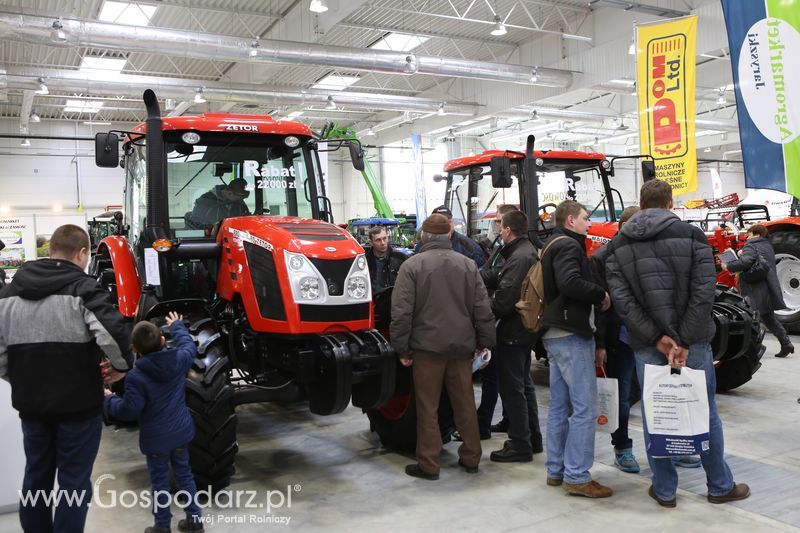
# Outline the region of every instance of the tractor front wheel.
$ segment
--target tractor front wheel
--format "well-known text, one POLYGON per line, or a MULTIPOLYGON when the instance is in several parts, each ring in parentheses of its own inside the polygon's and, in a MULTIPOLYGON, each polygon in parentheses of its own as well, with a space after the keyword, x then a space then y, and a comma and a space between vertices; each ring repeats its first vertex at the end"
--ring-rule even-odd
POLYGON ((800 333, 800 228, 796 231, 779 231, 769 235, 769 239, 775 251, 776 267, 778 278, 787 308, 775 312, 776 316, 790 333, 800 333))

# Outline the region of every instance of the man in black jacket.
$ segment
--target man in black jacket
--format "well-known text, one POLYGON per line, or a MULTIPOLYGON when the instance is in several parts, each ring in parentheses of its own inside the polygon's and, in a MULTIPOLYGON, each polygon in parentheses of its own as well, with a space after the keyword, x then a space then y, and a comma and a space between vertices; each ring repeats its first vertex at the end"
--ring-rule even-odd
POLYGON ((585 206, 568 199, 558 206, 555 213, 556 228, 543 251, 543 274, 546 306, 540 322, 544 331, 543 340, 550 364, 550 391, 551 395, 547 424, 547 485, 562 486, 570 494, 595 498, 610 497, 613 491, 593 480, 590 471, 594 459, 595 429, 597 412, 596 397, 594 305, 600 305, 605 312, 610 306, 610 298, 603 288, 595 282, 586 250, 586 236, 591 225, 585 206))
MULTIPOLYGON (((715 397, 716 381, 710 344, 715 332, 712 310, 715 295, 716 273, 712 251, 702 230, 682 221, 672 211, 672 190, 669 184, 660 180, 650 180, 642 185, 640 196, 641 212, 634 216, 611 242, 611 250, 606 263, 608 285, 617 311, 628 329, 631 345, 635 351, 637 372, 640 384, 644 384, 644 365, 669 365, 675 368, 688 367, 705 371, 709 408, 709 442, 700 457, 707 476, 708 500, 715 504, 743 499, 751 495, 747 484, 735 484, 730 469, 725 461, 722 424, 717 412, 715 397)), ((653 482, 648 494, 663 507, 675 507, 678 476, 671 458, 656 458, 647 453, 653 482)), ((646 448, 649 452, 650 436, 645 422, 644 433, 646 448)))
POLYGON ((385 289, 394 285, 400 267, 407 257, 391 246, 386 228, 382 226, 375 226, 369 230, 368 237, 371 246, 366 250, 365 255, 370 273, 372 290, 373 295, 385 289))
POLYGON ((519 300, 523 280, 536 259, 536 250, 526 235, 527 231, 527 217, 520 211, 513 211, 503 215, 500 232, 504 243, 501 253, 505 261, 498 277, 497 285, 492 297, 492 310, 497 321, 497 344, 494 350, 499 381, 500 396, 509 420, 508 437, 502 449, 491 453, 490 460, 500 462, 531 462, 534 449, 541 451, 542 438, 538 420, 538 410, 530 372, 532 347, 535 342, 535 336, 524 328, 515 306, 519 300))
POLYGON ((102 426, 103 372, 111 380, 132 367, 129 326, 109 301, 108 295, 84 270, 88 264, 90 243, 87 233, 78 226, 66 225, 55 230, 50 241, 50 258, 25 263, 17 272, 12 281, 0 291, 0 377, 11 382, 13 407, 19 411, 23 429, 26 466, 21 495, 32 500, 20 503, 20 522, 25 532, 60 531, 82 531, 92 493, 90 475, 99 446, 102 426), (59 489, 66 494, 52 512, 49 497, 57 472, 59 489), (82 496, 82 503, 70 505, 66 498, 82 496), (105 358, 113 370, 106 367, 101 373, 101 362, 105 358))

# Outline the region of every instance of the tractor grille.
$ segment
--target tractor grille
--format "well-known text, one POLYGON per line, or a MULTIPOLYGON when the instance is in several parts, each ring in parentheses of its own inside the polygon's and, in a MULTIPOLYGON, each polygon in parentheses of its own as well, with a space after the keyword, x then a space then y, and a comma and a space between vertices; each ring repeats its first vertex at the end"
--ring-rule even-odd
POLYGON ((309 258, 310 260, 324 278, 330 296, 340 296, 344 294, 346 277, 349 272, 354 259, 336 260, 329 260, 314 258, 309 258))
POLYGON ((244 247, 248 265, 260 313, 265 318, 286 321, 285 310, 281 295, 274 259, 271 252, 246 241, 244 247))
POLYGON ((358 320, 367 320, 369 317, 369 303, 354 304, 337 306, 311 305, 305 305, 301 304, 299 307, 301 320, 309 322, 340 322, 358 320))

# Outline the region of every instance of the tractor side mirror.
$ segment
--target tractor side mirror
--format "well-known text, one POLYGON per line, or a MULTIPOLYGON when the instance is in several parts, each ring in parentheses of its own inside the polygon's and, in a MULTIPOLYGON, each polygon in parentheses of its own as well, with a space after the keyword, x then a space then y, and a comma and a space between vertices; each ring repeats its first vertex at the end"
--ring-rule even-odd
POLYGON ((445 180, 446 178, 447 177, 441 174, 435 174, 433 177, 433 181, 437 183, 438 183, 445 180))
POLYGON ((643 182, 645 182, 653 179, 656 177, 655 164, 654 160, 643 160, 641 163, 643 182))
POLYGON ((350 154, 350 158, 354 168, 359 171, 364 171, 365 169, 364 153, 362 148, 361 148, 360 144, 351 142, 348 146, 350 154))
POLYGON ((492 180, 492 184, 493 188, 509 188, 513 185, 510 158, 503 156, 496 156, 491 158, 490 165, 492 180))
POLYGON ((95 160, 97 166, 107 168, 116 168, 119 163, 119 137, 114 133, 97 133, 95 136, 95 160))

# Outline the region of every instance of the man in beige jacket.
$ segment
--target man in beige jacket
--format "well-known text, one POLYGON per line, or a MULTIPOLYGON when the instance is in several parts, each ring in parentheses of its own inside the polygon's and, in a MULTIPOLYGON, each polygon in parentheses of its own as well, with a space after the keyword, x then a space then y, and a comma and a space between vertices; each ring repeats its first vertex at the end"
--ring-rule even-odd
POLYGON ((477 473, 482 451, 480 442, 472 382, 471 363, 476 353, 495 344, 495 325, 489 299, 475 262, 452 250, 450 235, 453 227, 444 215, 433 214, 424 221, 421 230, 421 251, 404 262, 399 271, 392 295, 391 340, 404 366, 412 366, 417 409, 417 464, 408 465, 405 470, 408 475, 430 480, 438 480, 440 467, 439 460, 442 444, 437 414, 442 387, 446 387, 453 409, 456 426, 464 441, 459 448, 459 465, 469 473, 477 473))

